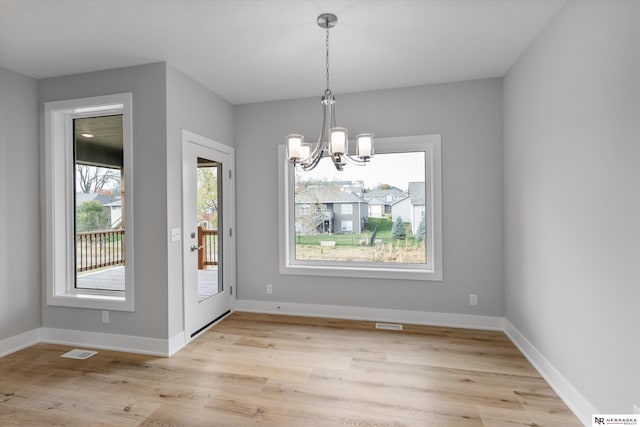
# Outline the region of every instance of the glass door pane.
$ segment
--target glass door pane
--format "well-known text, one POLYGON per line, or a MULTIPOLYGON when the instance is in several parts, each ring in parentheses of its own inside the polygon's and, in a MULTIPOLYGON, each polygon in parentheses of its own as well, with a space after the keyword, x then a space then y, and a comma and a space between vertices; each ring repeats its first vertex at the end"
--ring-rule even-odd
POLYGON ((201 302, 223 291, 222 275, 221 250, 222 242, 218 235, 222 225, 221 205, 222 193, 221 178, 220 174, 222 169, 218 163, 198 156, 197 161, 197 185, 196 204, 198 231, 198 255, 197 259, 198 301, 201 302))

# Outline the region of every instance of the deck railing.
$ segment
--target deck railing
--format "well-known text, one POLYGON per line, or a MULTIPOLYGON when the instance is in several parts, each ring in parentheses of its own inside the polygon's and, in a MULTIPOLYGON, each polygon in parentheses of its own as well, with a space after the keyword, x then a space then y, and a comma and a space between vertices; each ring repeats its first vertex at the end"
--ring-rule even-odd
POLYGON ((205 229, 200 226, 198 228, 198 246, 203 248, 199 250, 198 259, 198 269, 203 269, 209 265, 218 266, 218 230, 205 229))
POLYGON ((124 229, 110 230, 84 232, 76 233, 76 271, 79 272, 97 269, 109 266, 124 265, 125 261, 124 238, 124 229))

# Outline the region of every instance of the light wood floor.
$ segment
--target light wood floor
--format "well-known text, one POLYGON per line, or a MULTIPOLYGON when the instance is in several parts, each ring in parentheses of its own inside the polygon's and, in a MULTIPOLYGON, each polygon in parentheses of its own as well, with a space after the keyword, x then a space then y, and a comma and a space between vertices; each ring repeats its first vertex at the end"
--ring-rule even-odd
POLYGON ((181 426, 453 426, 581 426, 579 422, 503 333, 446 328, 409 326, 403 332, 374 330, 372 322, 351 321, 235 313, 201 336, 170 359, 100 350, 98 354, 87 360, 70 360, 59 356, 72 348, 60 345, 40 344, 0 359, 0 425, 104 426, 108 425, 181 426))

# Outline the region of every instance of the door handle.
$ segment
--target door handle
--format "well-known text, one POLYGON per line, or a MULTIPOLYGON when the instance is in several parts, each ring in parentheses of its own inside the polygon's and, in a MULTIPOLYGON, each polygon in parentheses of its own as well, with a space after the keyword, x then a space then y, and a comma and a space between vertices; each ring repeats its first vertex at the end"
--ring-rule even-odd
POLYGON ((204 248, 204 245, 200 246, 192 245, 190 249, 193 253, 193 251, 197 251, 204 248))

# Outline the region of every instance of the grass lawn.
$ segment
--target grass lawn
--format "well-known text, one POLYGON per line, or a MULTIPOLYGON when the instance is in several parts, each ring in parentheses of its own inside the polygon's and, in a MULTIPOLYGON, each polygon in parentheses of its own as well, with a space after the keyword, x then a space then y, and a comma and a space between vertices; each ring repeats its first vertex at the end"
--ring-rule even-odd
MULTIPOLYGON (((369 246, 373 232, 377 227, 376 240, 381 240, 383 244, 391 244, 394 248, 398 245, 407 246, 418 246, 419 244, 413 237, 409 237, 404 241, 396 241, 391 238, 393 225, 392 221, 386 218, 369 218, 368 223, 363 233, 359 234, 354 233, 332 234, 320 234, 310 235, 296 234, 296 245, 319 245, 324 241, 331 241, 335 242, 335 246, 369 246)), ((410 230, 410 223, 405 223, 407 230, 410 230)))

